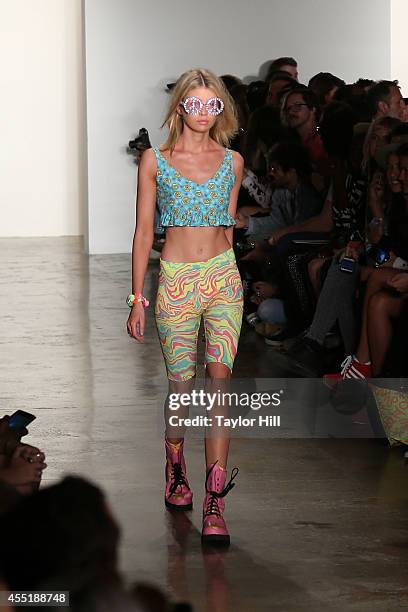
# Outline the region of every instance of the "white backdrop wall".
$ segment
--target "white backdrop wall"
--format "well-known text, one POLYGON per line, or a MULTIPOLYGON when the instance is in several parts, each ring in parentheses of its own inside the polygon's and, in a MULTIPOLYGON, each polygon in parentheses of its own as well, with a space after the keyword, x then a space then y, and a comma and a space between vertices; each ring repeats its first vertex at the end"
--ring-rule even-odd
POLYGON ((299 60, 300 78, 304 83, 317 71, 330 71, 350 82, 359 77, 390 78, 390 0, 308 0, 304 2, 299 0, 189 0, 157 0, 150 2, 135 0, 85 0, 86 53, 87 63, 88 167, 88 193, 89 249, 91 253, 129 252, 134 226, 134 203, 136 172, 132 159, 126 154, 126 143, 143 126, 149 129, 153 146, 163 141, 165 135, 159 131, 167 99, 165 84, 175 79, 182 71, 195 66, 206 66, 219 74, 231 73, 241 77, 256 77, 260 67, 266 60, 283 55, 293 55, 299 60))
POLYGON ((87 86, 88 106, 89 212, 84 208, 86 179, 84 58, 81 31, 81 0, 0 0, 0 120, 2 145, 0 155, 0 236, 78 235, 85 231, 91 252, 122 252, 130 249, 134 218, 135 168, 125 151, 125 144, 142 125, 148 126, 154 145, 165 138, 158 129, 167 99, 164 84, 192 65, 205 65, 220 73, 231 72, 243 77, 255 76, 263 61, 281 54, 292 54, 299 58, 301 79, 305 81, 318 70, 330 70, 349 80, 364 75, 380 78, 400 78, 404 94, 408 96, 408 66, 406 62, 404 25, 408 17, 407 0, 346 0, 341 4, 333 0, 252 0, 195 1, 160 0, 147 4, 139 0, 84 0, 88 70, 87 86))
POLYGON ((83 233, 85 168, 85 109, 82 31, 82 0, 0 0, 0 123, 1 131, 0 166, 0 236, 42 236, 79 235, 83 233))
POLYGON ((408 0, 391 0, 391 75, 392 79, 398 79, 402 90, 404 97, 408 97, 408 71, 407 48, 407 37, 406 30, 408 22, 408 0))

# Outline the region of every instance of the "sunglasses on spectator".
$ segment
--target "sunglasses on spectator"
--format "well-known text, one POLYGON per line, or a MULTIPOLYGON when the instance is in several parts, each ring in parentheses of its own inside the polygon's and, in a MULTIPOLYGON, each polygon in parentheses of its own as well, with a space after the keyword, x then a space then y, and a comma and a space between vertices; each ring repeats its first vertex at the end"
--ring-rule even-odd
POLYGON ((203 107, 205 107, 208 114, 214 116, 218 115, 223 111, 224 107, 224 103, 220 98, 216 97, 211 98, 204 104, 200 98, 193 96, 188 96, 185 100, 180 102, 180 104, 184 109, 187 114, 192 115, 199 115, 202 111, 203 107))

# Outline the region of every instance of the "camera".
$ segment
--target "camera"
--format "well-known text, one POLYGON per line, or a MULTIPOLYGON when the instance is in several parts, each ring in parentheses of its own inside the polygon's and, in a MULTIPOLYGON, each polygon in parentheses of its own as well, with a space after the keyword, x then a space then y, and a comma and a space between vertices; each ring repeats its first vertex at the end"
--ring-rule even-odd
POLYGON ((129 149, 139 151, 143 151, 151 148, 151 145, 147 128, 140 128, 138 135, 134 140, 129 141, 128 145, 129 149))

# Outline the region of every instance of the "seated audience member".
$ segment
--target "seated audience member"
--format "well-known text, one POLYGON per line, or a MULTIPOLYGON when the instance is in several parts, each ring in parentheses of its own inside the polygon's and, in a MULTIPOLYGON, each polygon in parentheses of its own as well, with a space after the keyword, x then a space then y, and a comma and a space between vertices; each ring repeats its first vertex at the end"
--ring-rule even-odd
POLYGON ((357 92, 362 93, 367 93, 367 92, 375 83, 375 81, 371 79, 364 78, 360 78, 353 84, 355 88, 356 93, 357 92))
POLYGON ((353 233, 357 231, 362 231, 364 223, 365 185, 360 176, 361 157, 352 158, 354 135, 354 126, 356 122, 356 115, 348 105, 338 102, 334 102, 327 107, 323 115, 320 132, 325 148, 330 155, 332 170, 331 185, 321 212, 301 223, 280 229, 271 236, 269 243, 278 245, 278 249, 282 250, 282 237, 287 236, 285 243, 289 242, 292 236, 299 238, 326 238, 330 235, 333 246, 345 246, 353 233))
MULTIPOLYGON (((339 326, 345 349, 350 354, 355 348, 357 328, 357 319, 355 311, 355 295, 360 279, 366 279, 374 268, 356 266, 352 272, 345 272, 341 270, 339 257, 335 257, 332 261, 327 273, 317 304, 316 311, 311 326, 303 336, 298 339, 288 351, 288 357, 304 371, 313 376, 321 374, 324 367, 323 359, 324 355, 323 348, 327 334, 337 321, 339 326)), ((376 218, 381 220, 381 226, 375 228, 377 235, 373 241, 378 242, 388 225, 385 211, 390 210, 390 201, 398 197, 401 192, 401 184, 399 180, 399 157, 391 150, 387 150, 386 154, 378 157, 386 173, 386 183, 385 190, 382 183, 378 185, 374 176, 368 192, 368 208, 372 209, 374 215, 380 215, 376 218)), ((358 259, 358 252, 351 242, 345 250, 345 256, 358 259)), ((374 229, 368 226, 368 235, 374 238, 374 229)))
POLYGON ((391 81, 383 80, 378 82, 368 89, 367 94, 368 100, 370 107, 372 120, 387 116, 396 118, 400 120, 405 120, 405 104, 397 81, 391 81))
POLYGON ((360 123, 367 123, 371 122, 372 112, 368 100, 367 94, 364 88, 362 88, 354 84, 347 84, 338 88, 334 95, 334 100, 346 103, 351 107, 356 114, 360 123))
POLYGON ((296 131, 302 143, 308 151, 312 165, 313 171, 323 176, 328 176, 329 159, 318 130, 317 118, 319 115, 319 110, 316 96, 311 90, 303 86, 299 86, 291 91, 286 97, 283 104, 282 112, 284 123, 290 128, 296 131))
POLYGON ((267 152, 276 143, 288 137, 288 129, 281 125, 279 111, 270 106, 265 106, 253 112, 250 117, 243 150, 245 162, 244 176, 241 189, 245 189, 253 200, 253 205, 243 207, 238 203, 240 212, 247 215, 262 211, 269 210, 274 187, 267 172, 267 152))
POLYGON ((243 81, 238 77, 234 75, 228 74, 227 74, 220 76, 220 77, 228 91, 231 92, 232 87, 238 86, 243 84, 243 81))
POLYGON ((320 72, 311 78, 308 84, 308 88, 315 93, 319 107, 322 111, 328 104, 332 102, 337 90, 341 87, 345 85, 345 81, 330 73, 320 72))
POLYGON ((268 92, 266 100, 266 104, 267 104, 279 110, 281 106, 281 94, 291 89, 298 87, 298 82, 285 72, 280 71, 272 74, 268 81, 268 92))
POLYGON ((272 198, 269 216, 259 218, 237 213, 236 228, 246 228, 247 234, 256 242, 261 243, 279 229, 307 219, 318 213, 322 206, 322 200, 310 182, 310 166, 307 151, 297 143, 284 142, 275 145, 268 154, 269 173, 275 188, 272 198))
POLYGON ((380 148, 389 143, 392 130, 401 125, 401 121, 399 119, 389 116, 385 116, 374 120, 369 126, 363 148, 362 172, 368 179, 376 169, 377 165, 375 159, 376 155, 380 148))
POLYGON ((378 243, 385 236, 389 234, 389 224, 390 214, 393 202, 398 202, 398 194, 402 194, 401 184, 400 180, 399 159, 397 152, 400 145, 393 144, 382 147, 376 154, 376 162, 378 166, 377 170, 373 173, 368 190, 366 222, 367 227, 366 234, 366 244, 369 246, 378 243))
POLYGON ((355 140, 361 140, 359 134, 354 135, 354 127, 356 116, 348 105, 336 102, 329 105, 325 111, 321 126, 321 133, 326 149, 331 156, 333 171, 331 186, 321 213, 301 223, 279 230, 273 234, 269 241, 276 249, 287 272, 283 277, 280 273, 279 285, 284 294, 288 326, 287 332, 272 334, 267 337, 268 344, 281 344, 282 340, 307 326, 313 317, 315 298, 319 293, 324 273, 326 273, 331 252, 346 245, 352 235, 364 228, 365 195, 365 183, 360 179, 361 153, 357 155, 355 151, 355 140), (318 246, 321 241, 327 242, 326 246, 318 246))
MULTIPOLYGON (((81 478, 67 477, 62 482, 44 489, 18 502, 11 510, 0 518, 1 545, 0 550, 0 574, 11 591, 70 591, 70 610, 93 612, 101 610, 140 610, 126 593, 117 566, 120 531, 111 513, 101 490, 81 478)), ((57 604, 54 609, 61 609, 57 604)))
POLYGON ((264 81, 253 81, 248 85, 247 92, 247 100, 249 108, 251 113, 259 108, 263 107, 266 103, 266 101, 268 90, 268 84, 264 81))
POLYGON ((247 100, 247 86, 237 77, 230 75, 225 75, 221 77, 235 104, 238 122, 238 132, 230 144, 230 148, 239 152, 242 153, 242 147, 250 112, 247 100))
POLYGON ((400 317, 405 307, 408 297, 408 144, 403 144, 397 152, 399 160, 399 178, 401 186, 401 197, 392 204, 389 216, 389 245, 388 250, 389 258, 369 275, 363 304, 362 325, 359 344, 355 355, 350 355, 343 361, 342 370, 335 374, 329 374, 325 376, 328 380, 335 381, 348 378, 360 379, 380 375, 386 355, 391 343, 392 335, 392 321, 400 317))
POLYGON ((281 57, 272 61, 269 66, 267 75, 266 80, 268 81, 273 74, 279 71, 287 72, 294 79, 298 82, 298 66, 297 62, 294 58, 290 57, 281 57))
POLYGON ((7 415, 0 420, 0 480, 13 487, 21 494, 27 494, 31 493, 37 489, 41 481, 43 470, 47 467, 45 461, 45 455, 38 448, 20 442, 21 438, 28 433, 26 429, 15 429, 9 426, 9 418, 7 415))

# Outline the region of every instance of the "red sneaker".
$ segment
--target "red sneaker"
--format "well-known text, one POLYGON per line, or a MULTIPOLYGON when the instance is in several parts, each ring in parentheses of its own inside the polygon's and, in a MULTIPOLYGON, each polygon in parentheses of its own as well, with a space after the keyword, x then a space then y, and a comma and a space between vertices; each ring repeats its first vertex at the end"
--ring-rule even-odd
POLYGON ((322 377, 329 387, 335 386, 340 380, 351 379, 363 380, 372 376, 371 364, 365 364, 361 363, 351 355, 348 355, 341 365, 341 371, 336 373, 326 374, 322 377))

